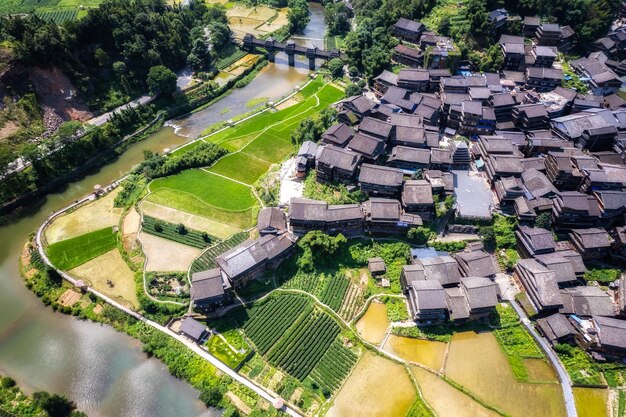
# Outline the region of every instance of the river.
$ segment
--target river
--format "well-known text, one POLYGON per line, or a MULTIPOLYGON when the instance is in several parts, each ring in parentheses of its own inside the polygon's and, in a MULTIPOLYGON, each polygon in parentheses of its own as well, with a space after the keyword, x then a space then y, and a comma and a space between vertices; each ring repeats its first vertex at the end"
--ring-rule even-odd
MULTIPOLYGON (((0 229, 0 374, 12 376, 28 392, 42 390, 66 395, 91 417, 180 417, 219 416, 219 410, 208 410, 197 400, 198 392, 189 385, 171 376, 162 363, 143 354, 139 342, 108 327, 55 313, 26 289, 19 274, 18 261, 21 249, 28 238, 51 212, 60 209, 90 192, 95 184, 108 184, 126 173, 143 159, 143 149, 149 149, 158 152, 181 145, 213 123, 225 120, 252 109, 245 104, 260 96, 275 100, 306 81, 309 73, 304 62, 298 62, 295 69, 284 64, 286 57, 278 55, 276 64, 266 66, 254 81, 211 106, 176 122, 180 135, 174 134, 173 127, 165 127, 138 144, 132 146, 121 156, 95 173, 69 185, 62 191, 49 195, 37 212, 0 229)), ((323 38, 323 10, 319 4, 312 4, 307 36, 323 38)))

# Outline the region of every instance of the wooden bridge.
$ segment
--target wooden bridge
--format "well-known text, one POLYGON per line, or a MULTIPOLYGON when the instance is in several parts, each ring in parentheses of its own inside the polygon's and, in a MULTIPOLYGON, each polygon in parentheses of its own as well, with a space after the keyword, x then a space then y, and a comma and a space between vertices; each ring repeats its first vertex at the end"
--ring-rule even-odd
POLYGON ((257 47, 265 49, 267 54, 267 58, 269 62, 275 62, 275 54, 278 52, 285 52, 288 57, 288 62, 289 66, 295 66, 295 55, 306 56, 309 60, 309 70, 315 70, 315 59, 329 60, 335 58, 346 59, 345 55, 336 50, 330 51, 323 50, 313 46, 307 47, 296 45, 295 41, 291 39, 284 43, 279 42, 270 37, 266 39, 259 39, 251 34, 246 34, 243 39, 243 48, 250 52, 254 52, 257 47))

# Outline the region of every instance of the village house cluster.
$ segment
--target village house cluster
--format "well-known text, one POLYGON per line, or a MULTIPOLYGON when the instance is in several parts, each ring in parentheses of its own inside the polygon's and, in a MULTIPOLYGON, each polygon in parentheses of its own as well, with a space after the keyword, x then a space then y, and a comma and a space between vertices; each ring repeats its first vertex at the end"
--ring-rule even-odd
MULTIPOLYGON (((349 191, 358 189, 368 197, 364 203, 335 205, 305 198, 293 198, 286 210, 265 207, 259 214, 258 239, 247 241, 216 258, 218 268, 193 274, 192 299, 196 308, 210 308, 230 302, 232 288, 242 287, 288 257, 297 238, 313 230, 349 236, 404 235, 412 228, 438 220, 442 203, 452 197, 454 206, 445 220, 448 232, 474 232, 496 212, 519 220, 516 234, 520 259, 512 275, 525 294, 524 308, 536 314, 538 329, 553 343, 575 341, 600 357, 626 353, 626 283, 623 278, 605 288, 585 283, 582 277, 590 265, 623 265, 626 257, 626 102, 616 94, 626 67, 617 60, 626 45, 626 31, 619 29, 595 43, 595 52, 570 64, 590 91, 584 94, 562 87, 563 70, 556 53, 570 50, 573 29, 526 16, 523 21, 523 36, 502 35, 499 42, 504 60, 501 73, 462 73, 456 76, 455 45, 448 39, 426 31, 421 23, 401 18, 394 27, 394 35, 404 42, 395 48, 395 61, 406 66, 397 73, 385 71, 373 80, 372 94, 350 97, 337 104, 338 122, 324 132, 318 142, 303 142, 296 158, 297 176, 303 178, 313 169, 318 183, 345 185, 349 191), (551 220, 550 231, 534 225, 540 215, 551 220)), ((501 271, 495 259, 479 244, 471 244, 464 251, 452 254, 428 248, 413 249, 410 264, 403 267, 400 281, 413 319, 421 324, 456 323, 487 317, 502 296, 495 278, 501 271)), ((505 31, 508 14, 501 8, 489 14, 495 30, 505 31)), ((371 275, 385 275, 383 259, 370 259, 371 275)))

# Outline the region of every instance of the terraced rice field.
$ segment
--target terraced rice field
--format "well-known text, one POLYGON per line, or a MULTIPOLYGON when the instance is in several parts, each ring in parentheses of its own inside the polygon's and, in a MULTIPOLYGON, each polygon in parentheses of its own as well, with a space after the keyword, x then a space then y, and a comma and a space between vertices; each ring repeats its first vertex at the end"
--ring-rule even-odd
POLYGON ((223 224, 245 229, 254 225, 253 208, 258 203, 251 190, 251 186, 275 163, 279 163, 296 150, 290 139, 291 131, 304 119, 312 116, 344 96, 342 91, 318 78, 307 85, 298 95, 302 101, 292 106, 276 112, 264 112, 244 122, 205 138, 205 141, 219 144, 232 152, 209 168, 188 170, 173 176, 156 180, 149 185, 151 193, 146 199, 147 201, 210 219, 223 224))
POLYGON ((102 229, 79 236, 58 242, 48 246, 46 249, 47 254, 51 262, 58 268, 62 270, 69 270, 85 263, 113 249, 117 246, 117 235, 110 226, 102 229))

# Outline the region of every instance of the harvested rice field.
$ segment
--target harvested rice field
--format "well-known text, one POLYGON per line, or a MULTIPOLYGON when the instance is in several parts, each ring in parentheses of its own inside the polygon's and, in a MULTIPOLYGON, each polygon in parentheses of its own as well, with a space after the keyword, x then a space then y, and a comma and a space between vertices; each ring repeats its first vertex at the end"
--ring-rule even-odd
POLYGON ((146 259, 145 272, 152 272, 157 271, 164 272, 187 271, 195 258, 199 256, 202 250, 145 233, 141 233, 139 236, 146 259))
POLYGON ((113 207, 113 201, 121 189, 118 188, 99 199, 85 205, 68 214, 63 215, 54 220, 46 229, 45 234, 46 239, 49 244, 64 240, 107 227, 117 225, 121 216, 123 209, 113 207))
POLYGON ((83 264, 69 271, 72 276, 83 280, 101 292, 131 307, 137 308, 139 304, 136 293, 134 274, 129 268, 116 248, 106 253, 83 264))

